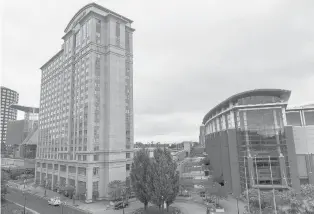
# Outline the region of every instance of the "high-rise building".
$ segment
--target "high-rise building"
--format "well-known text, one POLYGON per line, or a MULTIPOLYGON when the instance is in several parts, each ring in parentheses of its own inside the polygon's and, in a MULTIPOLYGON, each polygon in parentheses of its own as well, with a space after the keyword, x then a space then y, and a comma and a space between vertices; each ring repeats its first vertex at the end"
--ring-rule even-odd
POLYGON ((108 197, 108 183, 114 180, 125 180, 129 175, 131 163, 133 156, 133 48, 132 35, 134 30, 131 26, 132 20, 107 9, 95 3, 91 3, 79 10, 70 21, 65 30, 65 34, 62 38, 64 42, 60 51, 41 67, 42 73, 39 121, 39 141, 37 147, 36 170, 36 182, 41 182, 45 180, 51 181, 51 187, 58 185, 70 185, 75 187, 77 194, 85 196, 87 202, 108 197))
POLYGON ((10 105, 18 103, 19 98, 19 94, 17 92, 5 87, 1 86, 1 145, 5 145, 3 144, 6 143, 6 137, 7 127, 8 121, 13 121, 17 119, 17 110, 10 108, 10 105))
POLYGON ((271 188, 282 189, 291 187, 299 191, 300 187, 296 150, 293 134, 293 127, 287 124, 286 113, 286 109, 291 92, 287 90, 275 89, 259 89, 248 91, 237 94, 227 99, 209 111, 205 116, 202 123, 205 127, 205 140, 206 152, 209 156, 211 165, 213 167, 214 177, 222 178, 228 191, 233 193, 239 195, 248 188, 273 189, 271 188))

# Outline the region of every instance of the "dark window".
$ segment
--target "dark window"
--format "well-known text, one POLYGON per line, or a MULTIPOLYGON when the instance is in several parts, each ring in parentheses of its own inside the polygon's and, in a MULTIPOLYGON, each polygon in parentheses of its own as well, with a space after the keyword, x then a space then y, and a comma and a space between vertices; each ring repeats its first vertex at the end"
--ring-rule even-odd
POLYGON ((120 24, 118 21, 116 24, 116 37, 120 37, 120 24))
POLYGON ((130 170, 130 164, 126 164, 126 169, 127 171, 130 170))
POLYGON ((306 125, 314 125, 314 111, 304 111, 304 116, 306 125))
POLYGON ((286 112, 287 125, 296 126, 301 126, 301 120, 300 113, 298 112, 286 112))

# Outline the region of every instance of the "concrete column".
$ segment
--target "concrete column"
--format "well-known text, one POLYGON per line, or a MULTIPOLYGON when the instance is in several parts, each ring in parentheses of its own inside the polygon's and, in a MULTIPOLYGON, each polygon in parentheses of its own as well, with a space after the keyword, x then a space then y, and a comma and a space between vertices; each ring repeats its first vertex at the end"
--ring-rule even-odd
POLYGON ((295 189, 297 193, 300 193, 300 180, 298 174, 298 169, 296 153, 295 149, 295 145, 293 135, 293 131, 292 126, 289 126, 285 127, 286 138, 286 142, 288 151, 288 158, 290 166, 290 170, 292 187, 293 188, 295 189))
MULTIPOLYGON (((48 182, 48 163, 46 163, 46 177, 45 180, 46 178, 46 182, 48 182)), ((46 183, 46 184, 47 184, 48 183, 46 183)))
POLYGON ((278 121, 276 113, 276 111, 274 108, 273 112, 274 122, 275 130, 276 136, 275 134, 276 138, 277 146, 278 155, 282 154, 281 153, 280 144, 280 140, 278 135, 279 131, 278 133, 279 124, 278 126, 278 121))
POLYGON ((75 192, 78 193, 78 166, 76 166, 76 170, 75 181, 75 192))
POLYGON ((247 153, 250 154, 249 141, 248 131, 247 116, 246 111, 243 111, 243 118, 244 124, 245 134, 245 138, 247 149, 247 153))
POLYGON ((42 163, 40 161, 40 185, 42 182, 42 163))
POLYGON ((308 154, 310 155, 305 155, 306 159, 307 171, 309 180, 309 184, 314 184, 314 179, 313 164, 313 158, 314 158, 312 154, 308 154))
POLYGON ((52 171, 51 176, 52 174, 51 184, 51 188, 53 191, 54 177, 54 164, 52 164, 52 171))
POLYGON ((70 166, 66 165, 66 185, 70 184, 69 183, 69 179, 68 177, 69 171, 69 167, 70 166))
POLYGON ((248 163, 248 167, 249 179, 251 186, 255 184, 254 175, 254 170, 253 159, 249 153, 249 157, 247 159, 248 163))
POLYGON ((281 184, 284 186, 288 186, 288 183, 286 169, 285 157, 281 154, 280 153, 279 160, 280 168, 281 180, 281 184))
POLYGON ((87 167, 86 170, 86 179, 87 177, 86 186, 87 191, 86 194, 86 203, 91 203, 92 201, 92 194, 93 182, 92 177, 93 179, 93 174, 92 167, 87 167))
POLYGON ((57 183, 60 184, 60 164, 58 162, 58 179, 57 183))

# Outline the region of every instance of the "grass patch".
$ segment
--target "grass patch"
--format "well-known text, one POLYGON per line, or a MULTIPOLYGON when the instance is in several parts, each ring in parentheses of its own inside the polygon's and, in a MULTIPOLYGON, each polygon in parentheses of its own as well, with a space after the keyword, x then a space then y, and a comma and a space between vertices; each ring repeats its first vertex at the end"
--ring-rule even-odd
POLYGON ((144 208, 140 208, 133 212, 132 214, 180 214, 182 213, 181 210, 176 207, 174 207, 170 206, 167 212, 167 209, 163 210, 158 208, 157 206, 151 206, 146 209, 148 210, 144 210, 144 208))

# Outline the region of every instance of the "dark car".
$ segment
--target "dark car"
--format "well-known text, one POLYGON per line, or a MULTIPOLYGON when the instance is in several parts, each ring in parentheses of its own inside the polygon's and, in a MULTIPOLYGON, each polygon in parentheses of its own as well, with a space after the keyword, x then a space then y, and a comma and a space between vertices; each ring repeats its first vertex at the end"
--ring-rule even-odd
POLYGON ((120 209, 125 208, 129 205, 128 202, 119 201, 115 203, 114 208, 116 210, 120 209))

